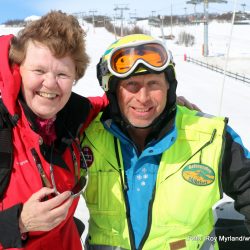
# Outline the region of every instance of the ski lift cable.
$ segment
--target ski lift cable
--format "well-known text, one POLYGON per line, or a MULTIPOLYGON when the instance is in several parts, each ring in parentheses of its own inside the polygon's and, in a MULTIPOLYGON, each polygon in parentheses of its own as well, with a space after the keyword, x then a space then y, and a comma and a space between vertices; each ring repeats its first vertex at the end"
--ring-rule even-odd
POLYGON ((231 25, 230 36, 229 42, 226 54, 226 58, 224 68, 223 79, 220 92, 221 93, 220 97, 219 110, 218 115, 220 116, 222 113, 222 106, 224 95, 224 90, 226 74, 228 63, 229 56, 231 43, 232 39, 233 28, 234 24, 236 10, 237 2, 239 1, 235 0, 234 1, 234 8, 233 12, 231 25))

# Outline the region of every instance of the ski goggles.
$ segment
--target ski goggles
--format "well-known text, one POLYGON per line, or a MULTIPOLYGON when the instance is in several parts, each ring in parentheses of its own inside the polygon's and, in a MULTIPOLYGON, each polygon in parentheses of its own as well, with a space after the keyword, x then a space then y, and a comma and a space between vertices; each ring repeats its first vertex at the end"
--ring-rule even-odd
POLYGON ((144 43, 146 41, 135 43, 129 46, 118 47, 113 50, 109 56, 109 59, 100 65, 101 75, 104 76, 110 72, 111 74, 116 76, 120 78, 124 78, 132 74, 137 68, 139 64, 141 64, 148 69, 159 72, 164 70, 169 64, 171 59, 171 55, 161 42, 157 40, 144 43))

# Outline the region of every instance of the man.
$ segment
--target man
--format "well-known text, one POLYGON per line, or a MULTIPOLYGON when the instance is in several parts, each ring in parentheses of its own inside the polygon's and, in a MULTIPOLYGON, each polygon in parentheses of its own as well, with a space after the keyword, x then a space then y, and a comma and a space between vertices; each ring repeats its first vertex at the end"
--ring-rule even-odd
POLYGON ((90 213, 89 238, 90 249, 168 249, 172 250, 181 249, 209 249, 215 242, 210 240, 213 236, 213 225, 212 206, 222 197, 223 191, 235 199, 237 209, 245 215, 247 220, 250 218, 250 164, 248 151, 244 149, 239 138, 232 129, 227 126, 227 119, 209 116, 203 113, 176 106, 176 91, 177 81, 175 75, 174 65, 171 56, 162 43, 152 37, 144 35, 131 35, 120 39, 111 45, 104 54, 98 65, 98 79, 106 92, 110 102, 109 106, 97 118, 85 132, 81 143, 89 167, 90 181, 85 193, 85 197, 90 213))

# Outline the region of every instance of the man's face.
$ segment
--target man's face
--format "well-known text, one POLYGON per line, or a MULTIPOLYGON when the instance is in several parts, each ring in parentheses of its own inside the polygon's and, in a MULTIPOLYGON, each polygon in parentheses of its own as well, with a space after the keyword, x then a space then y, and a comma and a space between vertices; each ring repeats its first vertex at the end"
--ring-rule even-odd
POLYGON ((159 74, 149 74, 134 76, 124 80, 121 80, 119 84, 117 89, 117 93, 118 103, 122 114, 133 126, 143 128, 148 126, 161 114, 164 109, 166 105, 167 99, 167 93, 170 85, 166 81, 164 73, 159 74))

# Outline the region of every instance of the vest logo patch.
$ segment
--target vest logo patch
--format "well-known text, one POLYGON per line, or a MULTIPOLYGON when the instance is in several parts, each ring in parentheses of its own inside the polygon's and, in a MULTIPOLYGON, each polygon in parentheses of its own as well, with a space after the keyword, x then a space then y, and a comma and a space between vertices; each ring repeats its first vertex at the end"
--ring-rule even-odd
POLYGON ((198 163, 193 163, 184 167, 182 171, 182 175, 184 179, 185 180, 190 183, 199 186, 205 186, 209 185, 213 183, 215 179, 215 175, 214 170, 210 167, 206 165, 198 163))
POLYGON ((94 160, 93 152, 92 151, 88 146, 84 146, 82 149, 83 153, 87 166, 88 167, 90 167, 92 164, 94 160))

